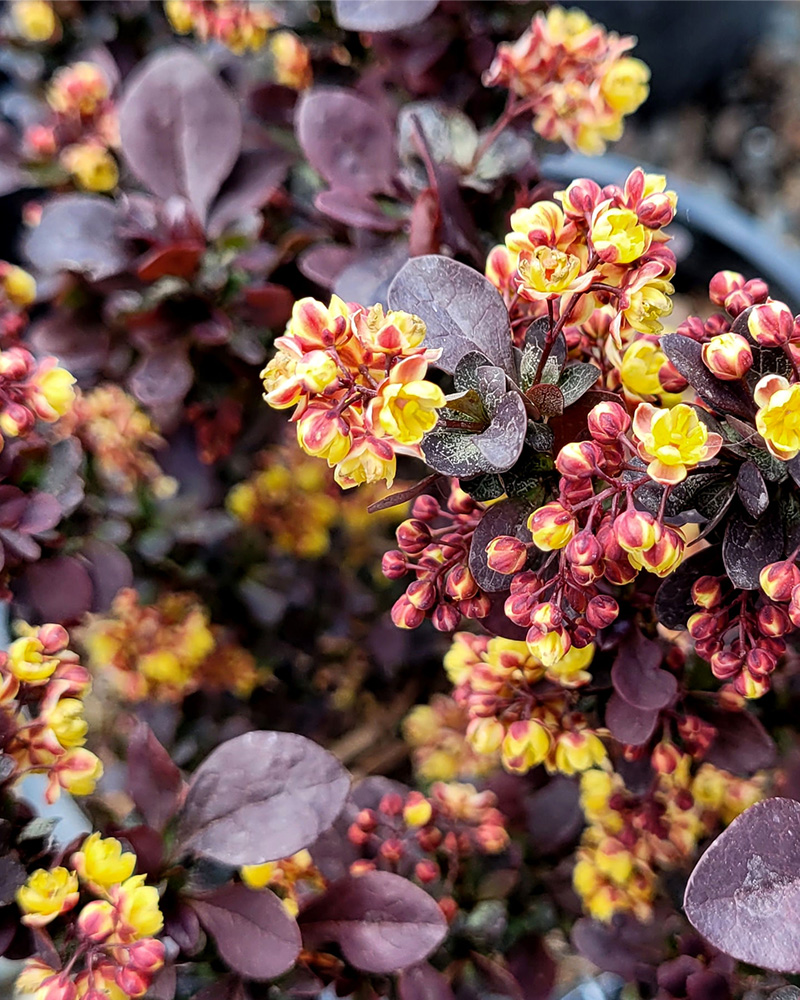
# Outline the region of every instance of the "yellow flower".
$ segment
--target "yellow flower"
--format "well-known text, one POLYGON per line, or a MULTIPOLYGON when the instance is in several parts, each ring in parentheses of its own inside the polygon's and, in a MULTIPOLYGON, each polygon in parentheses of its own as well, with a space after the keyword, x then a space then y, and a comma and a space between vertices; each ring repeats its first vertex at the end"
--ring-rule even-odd
POLYGON ((502 762, 505 769, 513 773, 524 774, 545 760, 551 748, 551 737, 549 731, 536 720, 516 721, 510 725, 502 745, 502 762))
POLYGON ((605 747, 599 737, 593 733, 585 731, 563 733, 559 736, 555 751, 555 769, 564 774, 569 776, 586 771, 603 763, 606 759, 607 755, 605 747))
POLYGON ((316 350, 307 353, 296 365, 296 376, 301 379, 307 391, 311 393, 322 393, 339 378, 336 362, 326 351, 316 350))
POLYGON ((244 884, 253 889, 262 889, 268 886, 272 881, 276 873, 278 866, 275 862, 269 862, 264 864, 250 865, 243 866, 240 870, 240 875, 244 884))
POLYGON ((396 471, 396 457, 392 448, 386 441, 373 438, 365 438, 355 446, 337 466, 334 475, 335 481, 344 489, 367 483, 377 482, 384 479, 388 488, 392 485, 396 471))
POLYGON ((94 142, 87 142, 69 146, 64 149, 60 157, 62 164, 73 176, 79 187, 87 191, 96 192, 109 192, 116 188, 119 177, 116 161, 106 148, 94 142))
POLYGON ((47 795, 48 802, 53 802, 57 796, 57 786, 59 785, 71 794, 80 796, 92 794, 103 772, 103 765, 97 756, 84 748, 79 747, 68 750, 59 760, 51 772, 47 795))
POLYGON ((435 742, 439 735, 440 725, 437 715, 430 705, 416 705, 408 714, 403 721, 403 734, 406 741, 413 746, 421 746, 435 742))
POLYGON ((641 257, 649 247, 651 240, 651 232, 640 223, 635 212, 629 209, 611 207, 610 202, 605 202, 596 209, 592 220, 591 239, 595 249, 603 260, 612 263, 630 263, 641 257))
POLYGON ((80 700, 73 698, 61 698, 46 718, 48 726, 55 734, 62 747, 67 748, 82 746, 89 726, 83 717, 83 705, 80 700))
POLYGON ((85 840, 79 852, 73 854, 71 862, 81 878, 94 890, 108 890, 114 885, 122 883, 132 876, 136 865, 136 857, 134 853, 124 851, 120 842, 114 838, 102 838, 96 831, 85 840))
POLYGON ((611 64, 601 83, 601 91, 608 104, 621 115, 630 115, 648 98, 649 90, 650 69, 641 60, 631 57, 624 57, 611 64))
POLYGON ((631 393, 641 397, 656 396, 664 391, 659 378, 659 372, 667 362, 667 357, 657 344, 647 339, 637 339, 626 349, 620 370, 620 376, 624 387, 631 393))
POLYGON ((581 261, 574 255, 546 246, 539 246, 530 251, 519 254, 518 271, 521 281, 528 289, 543 295, 559 295, 571 287, 581 272, 581 261))
POLYGON ((417 792, 416 794, 420 798, 410 799, 404 807, 403 816, 405 823, 410 827, 424 827, 429 823, 433 814, 431 803, 417 792))
POLYGON ((57 659, 44 656, 42 643, 37 638, 25 636, 13 641, 8 648, 8 665, 11 672, 19 681, 31 684, 41 684, 48 680, 53 673, 58 663, 57 659))
POLYGON ((619 842, 611 838, 608 838, 599 844, 595 854, 595 861, 599 872, 618 885, 623 885, 630 879, 633 872, 633 857, 629 851, 625 850, 619 842))
POLYGON ((145 885, 145 875, 137 875, 129 878, 120 886, 116 896, 116 900, 121 919, 126 926, 128 940, 153 937, 163 928, 163 917, 159 908, 159 896, 157 887, 145 885))
POLYGON ((629 296, 629 305, 623 310, 625 318, 632 328, 638 332, 645 334, 657 334, 662 328, 661 317, 671 315, 673 308, 673 303, 670 296, 674 291, 674 287, 667 279, 658 278, 650 281, 632 292, 629 296))
POLYGON ((434 428, 437 421, 436 409, 445 405, 445 397, 443 391, 433 383, 425 380, 418 380, 404 384, 388 381, 383 384, 376 399, 379 425, 386 435, 404 445, 413 445, 421 442, 425 434, 434 428))
POLYGON ((692 467, 715 456, 723 445, 721 435, 709 431, 691 406, 681 403, 670 409, 659 409, 647 403, 640 403, 635 412, 632 425, 640 456, 649 462, 647 472, 655 481, 665 484, 675 484, 685 479, 688 467, 692 467))
POLYGON ((551 44, 561 44, 569 51, 573 51, 582 45, 595 26, 590 17, 583 11, 577 8, 566 9, 560 6, 554 6, 548 10, 545 16, 547 37, 551 44))
POLYGON ((50 3, 40 0, 13 0, 11 7, 11 13, 14 25, 21 37, 30 42, 46 42, 52 38, 58 28, 58 21, 50 3))
POLYGON ((270 49, 273 60, 273 69, 275 80, 278 84, 297 90, 307 89, 313 81, 309 51, 307 47, 295 33, 286 30, 274 33, 270 39, 270 49))
POLYGON ((22 922, 28 926, 41 927, 75 906, 79 897, 78 876, 64 867, 57 867, 51 870, 38 869, 31 874, 23 886, 17 891, 16 898, 19 908, 23 913, 22 922))
POLYGON ((20 307, 25 307, 29 305, 35 300, 36 292, 36 282, 30 274, 18 266, 9 266, 3 275, 2 281, 5 294, 11 303, 20 307))
POLYGON ((75 397, 73 386, 76 381, 75 377, 66 370, 58 367, 52 367, 39 373, 35 377, 34 382, 45 405, 37 408, 38 415, 47 422, 53 422, 67 413, 72 407, 75 397))
POLYGON ((537 634, 530 630, 526 641, 531 654, 539 660, 548 670, 564 658, 570 648, 562 630, 555 630, 537 634))
POLYGON ((583 647, 571 646, 567 654, 547 669, 547 678, 565 687, 572 688, 588 683, 591 679, 591 675, 586 668, 591 664, 595 651, 595 643, 590 643, 583 647))
POLYGON ((771 454, 783 461, 792 460, 800 451, 800 383, 790 384, 784 377, 777 375, 766 375, 757 384, 754 395, 755 402, 759 407, 756 417, 756 426, 759 433, 764 439, 771 454))
POLYGON ((180 35, 191 33, 194 23, 193 16, 189 0, 164 0, 164 11, 173 29, 180 35))
POLYGON ((181 687, 187 683, 193 674, 193 664, 181 659, 172 651, 166 649, 144 654, 139 661, 139 669, 143 675, 151 681, 181 687))

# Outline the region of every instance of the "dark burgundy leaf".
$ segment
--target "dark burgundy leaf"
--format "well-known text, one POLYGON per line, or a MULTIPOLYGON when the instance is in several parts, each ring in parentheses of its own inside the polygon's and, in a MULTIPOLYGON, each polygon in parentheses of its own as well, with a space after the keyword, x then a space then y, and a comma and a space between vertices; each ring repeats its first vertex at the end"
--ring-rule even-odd
POLYGON ((334 0, 334 14, 336 21, 340 27, 350 30, 368 32, 392 31, 418 24, 426 19, 436 7, 438 0, 334 0))
POLYGON ((440 477, 438 473, 434 473, 407 489, 389 495, 369 505, 367 509, 369 513, 373 513, 400 505, 413 499, 432 488, 440 477))
POLYGON ((533 934, 527 934, 517 940, 508 953, 507 960, 510 970, 521 987, 524 1000, 549 1000, 556 982, 557 966, 541 938, 533 934))
POLYGON ((797 870, 800 859, 800 803, 793 800, 776 798, 757 803, 738 817, 711 845, 696 866, 687 885, 684 906, 688 919, 713 946, 741 961, 782 972, 800 972, 800 875, 797 870))
POLYGON ((332 755, 308 739, 296 734, 271 732, 251 732, 228 741, 214 751, 195 772, 181 815, 180 837, 184 845, 194 851, 230 865, 259 864, 289 856, 312 842, 335 821, 345 802, 350 782, 348 774, 332 755))
POLYGON ((618 915, 612 923, 607 924, 585 917, 578 920, 573 927, 571 935, 573 945, 580 955, 588 959, 601 969, 615 973, 630 981, 641 978, 655 981, 653 966, 659 964, 662 957, 665 940, 664 927, 657 919, 643 925, 629 915, 618 915))
POLYGON ((752 518, 758 518, 765 512, 769 503, 769 496, 763 476, 756 465, 750 461, 746 461, 741 465, 737 478, 737 492, 745 508, 752 518))
POLYGON ((230 974, 225 976, 219 977, 216 981, 205 987, 193 996, 190 1000, 246 1000, 248 995, 241 980, 238 976, 230 974))
POLYGON ((109 331, 104 327, 89 321, 84 321, 73 312, 56 311, 36 322, 31 328, 29 340, 38 354, 54 354, 62 365, 78 378, 95 375, 104 365, 108 357, 110 340, 109 331))
POLYGON ((301 912, 298 919, 302 930, 304 946, 314 949, 328 942, 337 942, 348 961, 361 971, 380 974, 393 972, 420 963, 442 942, 447 932, 447 924, 436 902, 420 888, 401 876, 381 871, 373 871, 357 876, 350 876, 332 884, 322 896, 311 901, 301 912))
POLYGON ((486 548, 494 538, 503 535, 511 535, 527 543, 532 538, 526 522, 534 507, 523 499, 509 499, 500 501, 487 510, 475 530, 472 540, 469 558, 469 567, 479 586, 483 590, 493 592, 507 589, 510 583, 510 577, 492 570, 487 565, 486 548))
POLYGON ((389 287, 398 270, 408 260, 408 246, 404 240, 396 240, 368 251, 363 251, 337 276, 332 291, 346 302, 377 303, 387 307, 389 287))
POLYGON ((353 262, 353 258, 358 253, 352 247, 328 243, 323 243, 309 248, 298 257, 298 268, 304 276, 325 288, 332 288, 338 276, 353 262))
POLYGON ((662 649, 658 643, 646 637, 635 627, 620 647, 611 672, 612 682, 617 693, 632 706, 649 711, 665 708, 674 698, 677 692, 677 681, 674 675, 660 668, 663 657, 662 649))
POLYGON ((159 831, 163 830, 169 820, 177 812, 183 789, 183 782, 180 771, 147 724, 142 722, 136 726, 129 742, 127 759, 128 771, 128 790, 140 814, 149 825, 159 831))
POLYGON ((277 148, 244 151, 240 156, 222 187, 210 211, 207 229, 212 240, 218 238, 230 223, 235 222, 265 205, 280 186, 288 172, 290 157, 286 152, 277 148))
POLYGON ((176 943, 184 954, 191 956, 197 953, 203 947, 203 936, 198 916, 183 898, 179 897, 177 902, 165 909, 164 915, 165 921, 165 931, 176 943))
POLYGON ((39 223, 28 237, 25 246, 26 255, 36 268, 47 275, 63 271, 71 271, 83 274, 92 281, 99 281, 125 270, 131 259, 126 243, 118 234, 120 215, 117 205, 108 199, 97 196, 75 194, 59 197, 45 206, 39 223))
POLYGON ((620 742, 628 745, 637 746, 645 744, 653 734, 660 713, 659 709, 643 709, 630 704, 617 693, 613 692, 607 704, 605 715, 605 722, 613 737, 620 742))
POLYGON ((98 539, 90 538, 84 542, 80 553, 86 561, 93 587, 92 611, 96 613, 107 611, 119 590, 133 585, 133 570, 130 560, 124 551, 116 545, 98 539))
POLYGON ((43 560, 28 568, 23 578, 28 599, 32 606, 36 621, 61 623, 76 622, 91 608, 93 598, 91 579, 85 566, 77 559, 71 556, 58 556, 51 559, 43 560))
POLYGON ((735 511, 728 519, 722 547, 722 556, 727 574, 734 586, 746 590, 754 590, 759 588, 759 576, 764 566, 779 559, 783 553, 784 541, 783 532, 775 517, 766 513, 754 524, 744 518, 739 512, 735 511))
POLYGON ((585 819, 580 807, 578 782, 573 779, 557 775, 550 779, 544 787, 533 792, 526 801, 526 825, 532 845, 539 854, 546 855, 559 852, 577 839, 585 823, 585 819))
POLYGON ((774 742, 761 723, 752 712, 744 710, 738 711, 705 711, 702 716, 716 728, 717 735, 703 759, 715 766, 742 776, 751 776, 760 770, 775 766, 777 750, 774 742))
POLYGON ((382 110, 353 91, 340 88, 314 88, 301 98, 295 113, 295 129, 298 141, 310 164, 334 187, 348 188, 366 195, 380 192, 391 193, 396 166, 395 142, 390 122, 382 110))
POLYGON ((193 241, 186 241, 155 248, 144 255, 137 261, 136 275, 143 282, 153 282, 165 276, 179 277, 188 280, 195 274, 205 247, 193 241))
POLYGON ((164 966, 156 975, 147 992, 147 996, 148 1000, 172 1000, 175 996, 177 988, 177 971, 175 965, 171 963, 164 966))
POLYGON ((159 406, 183 399, 191 386, 194 378, 194 373, 183 345, 176 345, 144 356, 131 372, 129 379, 131 391, 142 404, 148 407, 159 406))
POLYGON ((254 891, 239 883, 233 883, 201 897, 194 897, 190 901, 203 926, 215 942, 220 955, 232 970, 249 979, 270 980, 284 973, 294 964, 301 947, 301 937, 297 922, 290 917, 277 896, 268 890, 254 891))
POLYGON ((402 226, 404 221, 402 217, 393 217, 383 212, 377 201, 369 195, 347 188, 333 188, 317 193, 314 203, 316 208, 325 215, 348 226, 379 232, 393 232, 402 226))
POLYGON ((132 827, 126 827, 118 833, 120 837, 129 843, 137 857, 137 872, 157 876, 162 872, 164 861, 164 839, 158 831, 147 825, 142 824, 132 827))
POLYGON ((688 558, 671 574, 661 584, 655 599, 655 612, 657 620, 669 629, 685 629, 689 617, 698 610, 691 596, 692 586, 700 575, 718 575, 723 571, 719 547, 700 552, 688 558))
POLYGON ((0 856, 0 906, 4 906, 13 902, 18 888, 23 885, 27 877, 27 872, 14 852, 0 856))
POLYGON ((680 334, 669 334, 661 338, 661 345, 668 358, 682 376, 686 378, 702 399, 713 408, 725 413, 732 413, 746 419, 752 418, 754 411, 754 403, 739 384, 722 380, 713 375, 702 361, 702 346, 690 337, 680 334))
POLYGON ((397 983, 400 1000, 456 1000, 449 983, 445 977, 428 963, 422 963, 405 968, 400 974, 397 983))
POLYGON ((54 528, 62 518, 62 509, 57 499, 48 493, 38 492, 29 494, 27 504, 17 525, 17 529, 28 534, 36 535, 54 528))
POLYGON ((473 951, 471 957, 475 967, 478 971, 484 989, 487 994, 494 997, 498 995, 509 998, 509 1000, 526 1000, 522 993, 520 985, 506 967, 499 960, 493 959, 473 951))
POLYGON ((200 58, 187 49, 173 48, 152 56, 128 81, 119 108, 120 135, 123 155, 137 178, 159 197, 183 196, 191 203, 201 220, 205 219, 208 208, 237 159, 241 143, 242 125, 238 103, 234 96, 211 72, 200 58))
POLYGON ((422 318, 427 328, 426 347, 442 348, 442 355, 436 365, 452 374, 462 356, 472 351, 480 352, 512 378, 516 377, 508 312, 500 294, 482 274, 467 265, 443 256, 431 255, 412 259, 403 266, 389 289, 390 308, 410 312, 422 318))

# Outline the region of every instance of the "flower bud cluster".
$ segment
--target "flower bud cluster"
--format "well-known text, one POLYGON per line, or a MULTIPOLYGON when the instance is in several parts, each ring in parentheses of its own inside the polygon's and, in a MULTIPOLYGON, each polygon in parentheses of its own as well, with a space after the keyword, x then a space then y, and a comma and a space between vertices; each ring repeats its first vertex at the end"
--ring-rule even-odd
POLYGON ((81 640, 87 652, 91 669, 96 672, 108 672, 121 697, 129 701, 140 701, 147 698, 175 702, 196 689, 228 690, 243 696, 249 694, 257 682, 256 664, 250 654, 230 640, 224 631, 210 624, 208 611, 193 594, 176 592, 164 594, 154 605, 141 605, 135 589, 123 589, 117 594, 107 615, 93 617, 82 631, 81 640))
POLYGON ((422 348, 426 327, 419 318, 403 312, 384 313, 380 304, 369 309, 332 297, 329 307, 309 297, 296 302, 285 335, 275 340, 278 352, 262 373, 267 404, 279 409, 296 406, 292 419, 297 425, 298 442, 305 453, 325 459, 335 470, 335 480, 343 489, 384 479, 389 486, 395 478, 397 453, 418 455, 421 438, 437 424, 437 410, 445 404, 443 390, 425 378, 429 362, 435 361, 441 352, 422 348))
POLYGON ((17 893, 17 903, 22 913, 22 923, 33 928, 42 928, 60 917, 69 920, 71 938, 77 944, 68 964, 60 971, 39 958, 27 960, 18 977, 16 989, 39 1000, 75 1000, 79 997, 110 996, 118 999, 143 997, 164 963, 165 946, 155 937, 163 927, 157 887, 145 885, 145 875, 134 875, 137 859, 135 854, 124 850, 118 840, 92 833, 70 860, 71 868, 36 869, 17 893), (90 898, 77 910, 83 891, 90 898))
POLYGON ((606 770, 590 770, 581 776, 581 805, 587 821, 573 874, 573 884, 589 914, 596 919, 609 922, 616 913, 630 913, 643 922, 650 919, 658 888, 658 871, 688 864, 696 854, 699 842, 729 824, 738 814, 764 796, 762 779, 742 779, 704 762, 695 770, 692 757, 666 742, 656 745, 651 758, 656 777, 647 792, 638 796, 627 790, 619 774, 606 770))
POLYGON ((423 782, 464 780, 482 777, 494 771, 499 761, 499 752, 478 752, 466 738, 469 715, 465 708, 448 695, 435 694, 428 704, 416 705, 403 720, 403 735, 406 742, 411 748, 415 774, 423 782))
POLYGON ((119 177, 118 166, 113 152, 119 144, 117 111, 111 93, 111 85, 101 66, 91 62, 83 61, 57 69, 46 93, 51 116, 45 121, 28 126, 24 135, 24 151, 34 171, 56 161, 61 170, 69 174, 80 189, 97 192, 106 192, 115 190, 119 177))
POLYGON ((21 623, 18 627, 22 635, 11 643, 7 651, 0 653, 0 713, 9 733, 4 748, 5 756, 15 764, 9 780, 16 780, 28 773, 41 773, 47 776, 46 800, 51 803, 57 800, 62 788, 75 795, 86 795, 92 792, 103 771, 101 761, 84 746, 88 727, 83 715, 83 699, 90 689, 90 674, 80 663, 77 654, 68 649, 69 635, 61 625, 49 624, 34 628, 21 623))
POLYGON ((202 42, 213 40, 219 42, 236 54, 258 51, 265 45, 268 35, 279 23, 270 4, 261 0, 227 0, 223 3, 216 0, 164 0, 164 10, 173 30, 182 35, 193 34, 202 42))
POLYGON ((549 141, 563 141, 572 149, 591 155, 603 153, 607 142, 621 138, 624 117, 634 112, 648 96, 650 71, 644 63, 625 54, 635 46, 635 38, 607 31, 581 11, 554 6, 545 13, 536 13, 529 28, 515 43, 501 43, 490 68, 484 76, 484 86, 505 86, 525 101, 525 107, 534 113, 533 129, 549 141))
POLYGON ((459 625, 462 618, 481 619, 488 614, 491 606, 488 596, 481 591, 468 566, 472 537, 485 509, 458 487, 457 481, 453 479, 449 496, 444 507, 433 496, 423 495, 414 500, 411 518, 402 522, 395 531, 399 548, 385 553, 382 562, 383 575, 390 579, 399 579, 412 572, 415 577, 391 609, 392 622, 400 628, 415 629, 428 617, 436 629, 443 632, 453 632, 459 625))
POLYGON ((92 456, 94 471, 104 489, 124 496, 143 488, 159 499, 165 499, 175 495, 178 482, 165 474, 153 457, 152 452, 167 445, 150 418, 138 405, 135 400, 118 385, 109 383, 97 387, 85 395, 78 396, 69 421, 71 431, 81 442, 86 452, 92 456))
POLYGON ((7 346, 17 341, 28 323, 27 308, 34 303, 36 296, 36 283, 32 275, 15 265, 0 260, 0 346, 7 346))
POLYGON ((55 358, 47 357, 37 361, 30 351, 18 345, 14 345, 0 352, 0 451, 6 438, 26 437, 34 430, 37 420, 52 424, 71 411, 75 398, 74 377, 67 371, 59 367, 55 358))
POLYGON ((453 699, 466 710, 468 721, 466 735, 475 752, 495 760, 499 753, 504 768, 511 773, 523 774, 542 763, 549 771, 572 775, 602 764, 606 758, 606 750, 598 735, 590 729, 581 713, 571 711, 569 691, 590 681, 588 669, 594 654, 594 646, 574 647, 561 658, 547 666, 530 652, 526 643, 497 637, 491 638, 461 632, 455 635, 453 643, 444 660, 445 670, 454 686, 453 699))
POLYGON ((726 577, 702 576, 693 583, 691 596, 698 609, 689 619, 687 625, 698 655, 709 661, 715 677, 731 684, 737 693, 746 698, 759 698, 770 689, 770 678, 787 647, 786 636, 800 626, 800 571, 792 558, 765 565, 760 575, 760 591, 744 591, 733 588, 726 577))

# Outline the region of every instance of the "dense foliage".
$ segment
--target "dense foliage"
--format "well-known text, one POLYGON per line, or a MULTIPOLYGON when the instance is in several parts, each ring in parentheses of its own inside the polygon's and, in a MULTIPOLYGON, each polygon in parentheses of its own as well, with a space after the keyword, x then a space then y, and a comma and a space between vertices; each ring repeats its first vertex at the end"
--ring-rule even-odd
POLYGON ((37 1000, 237 1000, 330 996, 401 1000, 548 1000, 601 969, 592 987, 616 996, 681 1000, 800 996, 798 922, 797 643, 800 615, 800 321, 760 278, 723 270, 709 276, 706 308, 669 329, 677 264, 669 242, 678 204, 667 178, 639 167, 603 188, 588 176, 559 186, 539 166, 546 142, 599 156, 647 97, 649 72, 623 38, 576 10, 453 0, 336 0, 331 4, 185 0, 108 3, 13 0, 2 13, 6 81, 0 187, 12 224, 0 276, 0 578, 5 639, 0 657, 0 954, 18 962, 17 992, 37 1000), (91 831, 77 836, 39 815, 35 775, 44 775, 43 803, 82 806, 91 831))

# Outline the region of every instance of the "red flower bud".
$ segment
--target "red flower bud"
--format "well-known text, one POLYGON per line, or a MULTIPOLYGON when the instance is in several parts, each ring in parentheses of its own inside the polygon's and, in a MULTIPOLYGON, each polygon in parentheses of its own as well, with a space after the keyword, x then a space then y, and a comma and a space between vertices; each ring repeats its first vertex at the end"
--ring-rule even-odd
POLYGON ((433 882, 440 878, 440 870, 438 865, 433 861, 429 859, 423 859, 416 864, 415 869, 415 874, 418 880, 424 884, 433 882))
POLYGON ((119 967, 115 974, 115 982, 122 992, 133 998, 142 997, 148 990, 150 983, 150 977, 145 974, 130 967, 119 967))
POLYGON ((509 619, 516 624, 522 627, 529 627, 531 623, 531 615, 536 602, 525 590, 517 593, 511 593, 504 603, 504 612, 509 619))
POLYGON ((405 844, 398 838, 389 838, 380 847, 380 854, 383 858, 391 863, 397 863, 402 859, 405 853, 405 844))
POLYGON ((391 618, 396 627, 407 629, 414 629, 420 626, 425 619, 425 613, 414 606, 410 601, 408 597, 404 594, 394 604, 391 611, 391 618))
POLYGON ((438 905, 445 918, 449 924, 453 922, 458 912, 458 906, 454 899, 448 896, 449 897, 444 897, 438 901, 438 905))
POLYGON ((759 610, 757 618, 758 629, 763 636, 776 637, 781 637, 791 630, 791 622, 787 613, 784 609, 771 605, 766 605, 759 610))
POLYGON ((387 816, 392 817, 398 816, 402 813, 404 806, 404 801, 402 796, 398 793, 389 792, 380 799, 378 808, 380 812, 387 816))
POLYGON ((753 362, 753 355, 750 345, 743 336, 733 333, 725 333, 713 338, 703 346, 702 353, 703 362, 710 371, 717 377, 726 381, 734 381, 742 379, 752 366, 753 362))
POLYGON ((165 957, 165 946, 161 941, 154 938, 145 938, 127 945, 128 963, 137 970, 151 975, 157 971, 163 966, 165 957))
POLYGON ((760 346, 767 347, 781 347, 790 341, 794 327, 794 318, 788 307, 783 302, 771 301, 766 303, 755 306, 747 317, 747 325, 749 333, 760 346))
POLYGON ((42 644, 44 653, 48 655, 52 655, 67 648, 69 641, 69 635, 67 631, 63 626, 56 624, 47 624, 40 627, 36 636, 42 644))
POLYGON ((427 580, 415 580, 407 586, 406 595, 408 600, 413 607, 421 611, 428 611, 433 608, 437 601, 438 597, 437 589, 431 581, 427 580))
POLYGON ((654 770, 658 773, 668 775, 674 773, 681 761, 682 755, 672 742, 661 741, 654 748, 651 755, 651 763, 654 770))
POLYGON ((489 568, 504 575, 510 575, 518 573, 525 566, 528 556, 527 545, 519 539, 513 536, 504 535, 494 538, 486 548, 487 558, 487 564, 489 568))
POLYGON ((427 827, 418 831, 416 835, 417 842, 423 851, 430 852, 437 850, 443 838, 443 835, 440 829, 436 827, 427 827))
POLYGON ((767 597, 774 601, 781 602, 787 602, 791 600, 794 588, 800 584, 800 571, 794 563, 786 559, 766 565, 762 570, 759 577, 759 583, 762 590, 767 597))
POLYGON ((383 574, 386 578, 391 580, 401 578, 406 575, 407 570, 405 556, 400 550, 390 550, 383 554, 381 566, 383 574))
POLYGON ((567 558, 574 566, 589 566, 598 562, 602 557, 602 548, 599 542, 592 532, 584 529, 576 534, 567 545, 565 552, 567 558))
POLYGON ((745 280, 743 275, 737 272, 729 271, 720 271, 713 276, 709 284, 709 297, 713 303, 719 306, 725 306, 726 300, 734 291, 743 288, 745 284, 745 280))
POLYGON ((578 479, 590 477, 595 473, 603 457, 602 452, 594 442, 586 441, 568 443, 561 448, 555 463, 557 470, 567 479, 578 479))
POLYGON ((710 663, 713 674, 719 679, 726 680, 735 677, 740 672, 744 662, 743 657, 735 653, 731 650, 721 650, 711 657, 710 663))
POLYGON ((618 515, 613 524, 614 533, 617 541, 622 548, 629 552, 640 552, 652 548, 660 536, 660 531, 651 513, 630 509, 618 515))
POLYGON ((706 612, 698 612, 689 617, 687 624, 688 632, 694 640, 702 640, 715 637, 720 633, 720 619, 714 614, 706 612))
POLYGON ((365 808, 358 813, 355 821, 359 828, 366 832, 373 832, 376 828, 378 824, 378 819, 373 809, 365 808))
POLYGON ((454 605, 446 603, 440 603, 434 609, 432 616, 432 624, 438 631, 447 633, 455 631, 458 627, 462 617, 460 612, 454 605))
POLYGON ((440 516, 441 512, 441 507, 437 499, 427 494, 423 494, 415 499, 412 508, 412 514, 413 518, 423 521, 431 521, 440 516))
POLYGON ((460 601, 459 606, 462 615, 470 619, 481 619, 486 617, 489 613, 491 609, 491 601, 488 595, 479 592, 476 596, 460 601))
POLYGON ((347 834, 348 839, 355 847, 363 847, 370 841, 370 834, 361 828, 357 823, 352 823, 348 829, 347 834))
POLYGON ((478 585, 468 567, 463 564, 458 564, 447 573, 445 589, 446 593, 455 600, 467 600, 472 598, 478 593, 478 585))
POLYGON ((746 658, 746 666, 750 673, 756 676, 766 676, 773 672, 777 664, 777 657, 767 650, 761 647, 757 647, 749 651, 746 658))
POLYGON ((679 393, 686 389, 689 383, 674 367, 669 361, 659 367, 658 378, 664 391, 672 393, 679 393))
POLYGON ((689 337, 694 340, 701 342, 705 340, 706 334, 704 323, 699 317, 691 316, 679 325, 676 332, 681 335, 689 337))
POLYGON ((593 628, 598 629, 606 628, 615 621, 619 614, 619 606, 616 600, 608 595, 597 595, 590 600, 585 611, 587 621, 593 628))
POLYGON ((721 603, 722 595, 722 587, 719 578, 708 575, 706 575, 697 579, 694 583, 691 591, 692 599, 696 605, 708 609, 715 608, 721 603))
POLYGON ((399 548, 404 552, 411 555, 420 554, 431 541, 430 529, 422 520, 408 519, 400 524, 396 530, 396 536, 399 548))

